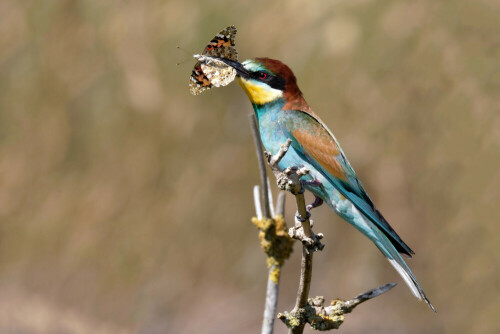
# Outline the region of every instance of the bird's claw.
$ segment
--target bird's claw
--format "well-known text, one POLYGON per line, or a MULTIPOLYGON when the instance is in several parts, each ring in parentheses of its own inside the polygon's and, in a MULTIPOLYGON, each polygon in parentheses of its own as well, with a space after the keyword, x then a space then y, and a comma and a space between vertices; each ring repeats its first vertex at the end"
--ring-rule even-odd
POLYGON ((297 170, 297 175, 299 178, 310 173, 310 170, 305 167, 303 167, 297 170))
POLYGON ((309 212, 313 209, 318 207, 322 205, 325 202, 322 199, 316 196, 314 202, 306 206, 306 210, 309 212))
POLYGON ((315 179, 313 180, 304 180, 302 181, 304 185, 306 185, 312 187, 318 187, 322 185, 322 184, 319 180, 315 179))
MULTIPOLYGON (((310 212, 307 212, 307 217, 303 218, 299 213, 297 210, 296 214, 296 218, 299 222, 303 223, 307 221, 311 216, 310 212)), ((311 225, 312 227, 312 224, 311 225)))

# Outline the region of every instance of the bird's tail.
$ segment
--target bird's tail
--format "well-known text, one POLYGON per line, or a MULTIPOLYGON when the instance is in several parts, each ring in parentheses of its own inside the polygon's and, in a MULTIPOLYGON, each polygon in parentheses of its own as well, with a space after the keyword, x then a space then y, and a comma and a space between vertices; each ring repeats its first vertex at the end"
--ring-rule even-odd
MULTIPOLYGON (((348 213, 348 217, 343 217, 349 220, 348 221, 375 244, 400 275, 409 287, 414 296, 420 300, 424 300, 434 312, 437 312, 427 297, 425 293, 410 269, 392 243, 378 227, 361 213, 355 206, 349 203, 351 207, 346 211, 342 210, 343 216, 348 213)), ((341 211, 337 208, 337 212, 341 211)))
MULTIPOLYGON (((436 312, 436 310, 428 298, 417 280, 405 262, 398 253, 394 258, 386 257, 390 263, 396 270, 404 280, 407 285, 408 285, 414 296, 420 300, 424 300, 428 304, 432 311, 436 312)), ((380 247, 378 248, 384 253, 380 247)))

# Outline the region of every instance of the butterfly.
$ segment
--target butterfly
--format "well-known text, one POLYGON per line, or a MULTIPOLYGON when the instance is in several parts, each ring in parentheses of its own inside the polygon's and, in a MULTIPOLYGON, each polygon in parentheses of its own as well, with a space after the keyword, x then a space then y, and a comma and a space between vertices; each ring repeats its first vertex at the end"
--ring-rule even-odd
POLYGON ((195 65, 191 75, 189 85, 190 91, 193 95, 197 95, 204 91, 214 87, 224 86, 233 81, 236 75, 236 71, 231 67, 216 58, 224 58, 235 61, 239 60, 234 40, 237 31, 234 26, 229 26, 224 29, 212 39, 203 51, 201 55, 193 55, 198 61, 195 65))

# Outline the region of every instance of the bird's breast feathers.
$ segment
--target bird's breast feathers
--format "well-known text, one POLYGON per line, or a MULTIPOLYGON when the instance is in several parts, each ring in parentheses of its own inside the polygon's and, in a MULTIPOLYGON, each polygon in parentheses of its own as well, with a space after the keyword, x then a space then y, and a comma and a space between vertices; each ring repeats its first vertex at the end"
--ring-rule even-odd
POLYGON ((245 92, 253 104, 262 105, 274 101, 279 98, 282 98, 283 94, 281 90, 275 89, 265 84, 251 79, 247 80, 242 78, 239 78, 238 82, 245 92))

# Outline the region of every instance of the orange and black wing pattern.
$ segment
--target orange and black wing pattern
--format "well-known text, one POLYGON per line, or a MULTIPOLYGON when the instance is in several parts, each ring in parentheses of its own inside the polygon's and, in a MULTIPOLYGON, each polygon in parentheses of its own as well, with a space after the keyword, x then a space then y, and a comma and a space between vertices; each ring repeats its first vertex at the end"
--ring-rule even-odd
MULTIPOLYGON (((235 38, 237 30, 234 26, 229 26, 224 29, 213 38, 203 50, 202 55, 228 59, 234 61, 238 61, 238 54, 235 45, 235 38)), ((189 85, 190 91, 193 95, 197 95, 204 91, 213 87, 212 83, 203 71, 201 62, 197 62, 195 65, 191 75, 189 85)))

